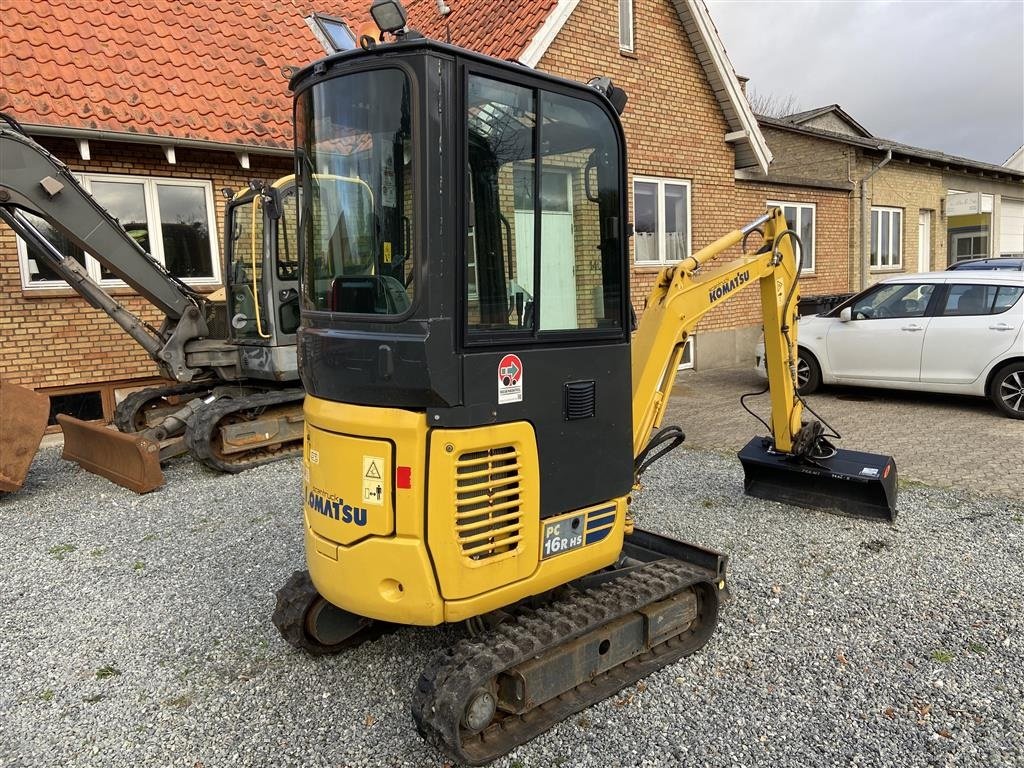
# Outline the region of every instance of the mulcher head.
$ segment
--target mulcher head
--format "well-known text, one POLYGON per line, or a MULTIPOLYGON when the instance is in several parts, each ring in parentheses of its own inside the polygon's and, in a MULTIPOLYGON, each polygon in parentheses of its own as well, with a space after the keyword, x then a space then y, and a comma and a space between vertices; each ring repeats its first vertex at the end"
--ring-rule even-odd
POLYGON ((801 459, 772 451, 770 439, 754 437, 739 453, 745 476, 744 485, 746 493, 751 496, 813 509, 893 522, 896 516, 897 476, 895 461, 889 456, 850 450, 837 449, 834 455, 824 458, 801 459))
POLYGON ((49 398, 30 389, 9 383, 0 382, 0 491, 15 491, 21 488, 44 433, 49 416, 49 398))
POLYGON ((64 436, 63 458, 77 462, 83 468, 139 493, 147 493, 163 485, 164 479, 160 464, 160 444, 137 435, 126 434, 99 424, 86 422, 60 413, 57 419, 62 428, 64 436))

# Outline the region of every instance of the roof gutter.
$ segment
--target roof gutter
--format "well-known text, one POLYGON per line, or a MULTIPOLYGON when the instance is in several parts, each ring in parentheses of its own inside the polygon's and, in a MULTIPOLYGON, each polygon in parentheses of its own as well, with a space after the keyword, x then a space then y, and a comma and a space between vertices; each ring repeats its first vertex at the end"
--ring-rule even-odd
POLYGON ((166 136, 57 126, 24 124, 24 128, 30 135, 138 144, 165 147, 174 147, 226 152, 236 154, 243 153, 273 156, 293 156, 292 149, 247 144, 188 139, 166 136))
MULTIPOLYGON (((867 204, 867 181, 892 160, 892 149, 888 148, 884 159, 872 170, 861 179, 860 186, 861 230, 861 255, 860 290, 864 290, 867 286, 868 273, 870 268, 870 257, 868 243, 868 228, 869 224, 867 204)), ((881 150, 882 146, 877 148, 881 150)))

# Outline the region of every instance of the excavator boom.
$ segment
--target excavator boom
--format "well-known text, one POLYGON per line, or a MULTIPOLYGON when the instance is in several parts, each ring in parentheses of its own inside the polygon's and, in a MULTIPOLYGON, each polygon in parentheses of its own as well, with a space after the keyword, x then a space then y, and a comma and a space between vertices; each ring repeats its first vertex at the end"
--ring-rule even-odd
POLYGON ((834 448, 823 436, 825 428, 815 419, 804 421, 805 405, 796 390, 798 275, 799 237, 789 229, 781 209, 776 208, 742 228, 732 232, 659 274, 652 290, 632 347, 634 455, 640 459, 658 439, 650 437, 661 425, 686 340, 706 313, 753 284, 759 284, 771 405, 770 436, 754 438, 740 452, 747 494, 805 507, 818 508, 872 518, 895 519, 896 471, 892 457, 834 448), (744 245, 755 232, 762 239, 759 249, 705 273, 700 268, 736 245, 744 245))

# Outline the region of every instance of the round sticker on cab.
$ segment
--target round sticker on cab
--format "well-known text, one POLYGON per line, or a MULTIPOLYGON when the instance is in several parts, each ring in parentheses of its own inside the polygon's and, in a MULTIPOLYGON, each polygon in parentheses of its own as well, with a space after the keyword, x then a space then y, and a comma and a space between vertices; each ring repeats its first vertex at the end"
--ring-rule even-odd
POLYGON ((514 354, 505 354, 498 363, 497 382, 498 404, 505 404, 523 401, 523 389, 524 367, 520 358, 514 354))

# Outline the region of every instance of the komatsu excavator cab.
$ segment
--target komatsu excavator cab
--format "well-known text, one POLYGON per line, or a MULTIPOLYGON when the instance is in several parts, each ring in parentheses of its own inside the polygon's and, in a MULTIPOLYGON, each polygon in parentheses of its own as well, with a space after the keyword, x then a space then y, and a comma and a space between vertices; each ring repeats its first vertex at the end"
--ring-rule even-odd
MULTIPOLYGON (((424 415, 431 430, 517 423, 530 426, 536 445, 540 515, 546 517, 625 495, 632 484, 629 324, 625 251, 624 140, 611 103, 595 89, 567 83, 517 65, 495 66, 493 61, 427 40, 390 44, 388 53, 357 54, 303 73, 295 83, 299 184, 302 191, 301 241, 305 256, 302 289, 301 372, 309 394, 320 401, 406 409, 424 415)), ((481 449, 498 450, 507 445, 500 440, 481 449)))

